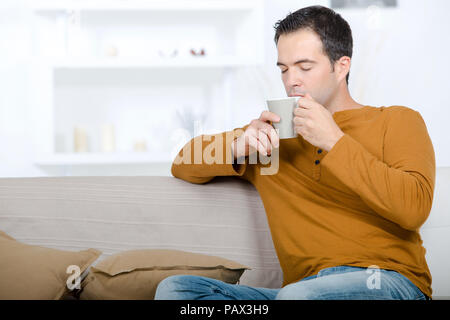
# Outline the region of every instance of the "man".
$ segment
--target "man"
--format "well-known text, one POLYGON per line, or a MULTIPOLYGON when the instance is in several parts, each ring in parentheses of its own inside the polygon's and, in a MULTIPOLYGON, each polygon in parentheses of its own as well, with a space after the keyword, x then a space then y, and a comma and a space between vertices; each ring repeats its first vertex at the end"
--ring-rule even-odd
MULTIPOLYGON (((431 211, 435 178, 435 161, 434 150, 423 119, 418 112, 403 106, 379 107, 361 105, 352 99, 348 90, 349 71, 352 53, 352 35, 348 23, 331 9, 319 6, 300 9, 275 24, 278 61, 287 96, 301 96, 295 111, 294 125, 299 137, 280 140, 270 123, 279 121, 279 117, 267 111, 244 127, 233 130, 234 138, 226 142, 222 152, 215 152, 227 161, 211 164, 173 163, 172 172, 174 176, 195 183, 205 183, 217 176, 237 176, 251 182, 257 189, 263 201, 276 251, 284 274, 283 287, 279 289, 259 288, 229 284, 213 279, 195 276, 172 276, 162 281, 157 290, 156 299, 431 299, 431 277, 426 261, 419 230, 431 211), (268 176, 260 173, 265 164, 248 162, 248 157, 255 153, 273 155, 279 149, 279 171, 268 176), (233 160, 244 159, 241 164, 228 162, 228 148, 233 160)), ((230 133, 223 133, 209 137, 195 137, 180 152, 176 160, 195 158, 189 151, 192 145, 200 145, 203 151, 211 144, 230 133)))

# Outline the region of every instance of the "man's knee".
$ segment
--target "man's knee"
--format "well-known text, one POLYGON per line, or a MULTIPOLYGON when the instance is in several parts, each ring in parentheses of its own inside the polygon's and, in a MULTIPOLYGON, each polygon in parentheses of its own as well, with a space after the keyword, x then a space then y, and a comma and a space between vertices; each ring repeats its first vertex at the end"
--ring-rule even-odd
POLYGON ((155 300, 176 300, 180 298, 178 292, 183 290, 185 288, 191 287, 195 276, 187 275, 174 275, 168 277, 164 279, 158 284, 155 295, 155 300))
POLYGON ((275 299, 278 300, 313 300, 317 299, 317 294, 315 290, 305 282, 296 282, 298 283, 291 284, 284 287, 279 291, 275 299))

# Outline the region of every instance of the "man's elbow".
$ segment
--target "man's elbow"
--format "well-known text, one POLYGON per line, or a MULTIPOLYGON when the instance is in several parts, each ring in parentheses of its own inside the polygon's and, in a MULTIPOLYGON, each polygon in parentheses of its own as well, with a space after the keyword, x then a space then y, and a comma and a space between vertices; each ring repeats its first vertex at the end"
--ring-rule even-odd
POLYGON ((414 212, 413 213, 412 211, 410 215, 405 215, 406 220, 405 218, 404 220, 400 222, 400 226, 405 229, 411 231, 415 231, 419 230, 422 225, 424 224, 428 217, 431 210, 431 208, 425 208, 427 209, 418 210, 414 212))
POLYGON ((176 177, 177 178, 181 178, 180 175, 180 171, 178 169, 179 165, 178 165, 174 163, 172 163, 171 168, 171 172, 172 176, 176 177))
POLYGON ((171 169, 171 174, 176 178, 195 184, 205 184, 212 180, 215 176, 208 177, 204 177, 192 175, 189 175, 190 172, 186 166, 183 168, 179 167, 182 165, 173 163, 171 169))
POLYGON ((417 231, 425 222, 428 218, 432 208, 434 189, 433 191, 433 187, 426 184, 422 184, 418 183, 419 189, 421 192, 416 193, 414 197, 411 198, 403 208, 399 209, 403 212, 399 212, 399 217, 403 217, 400 222, 400 226, 407 230, 413 231, 417 231))

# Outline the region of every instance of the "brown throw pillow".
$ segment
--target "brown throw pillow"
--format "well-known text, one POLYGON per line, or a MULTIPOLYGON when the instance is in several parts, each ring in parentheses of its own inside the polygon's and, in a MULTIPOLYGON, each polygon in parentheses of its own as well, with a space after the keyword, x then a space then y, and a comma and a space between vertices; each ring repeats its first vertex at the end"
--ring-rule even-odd
MULTIPOLYGON (((0 300, 22 300, 37 299, 41 300, 60 299, 70 290, 67 287, 67 281, 72 275, 75 280, 75 272, 71 271, 67 274, 67 268, 72 265, 79 267, 81 274, 100 256, 101 252, 94 249, 90 249, 77 252, 59 250, 32 245, 19 242, 0 230, 0 300)), ((69 284, 76 284, 74 281, 69 284)))
POLYGON ((110 300, 119 299, 150 300, 154 299, 156 289, 159 283, 168 276, 181 274, 205 276, 233 284, 237 283, 245 270, 250 268, 235 262, 219 257, 177 250, 146 249, 142 250, 129 250, 111 256, 99 262, 95 267, 91 267, 89 273, 82 283, 80 298, 88 300, 99 299, 106 299, 110 300))

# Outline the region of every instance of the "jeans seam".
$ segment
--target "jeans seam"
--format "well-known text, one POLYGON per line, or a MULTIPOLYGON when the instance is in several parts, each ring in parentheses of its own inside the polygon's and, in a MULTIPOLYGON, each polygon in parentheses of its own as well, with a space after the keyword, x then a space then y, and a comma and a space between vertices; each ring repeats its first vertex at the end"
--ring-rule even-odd
MULTIPOLYGON (((337 274, 346 273, 348 272, 339 272, 337 273, 336 270, 342 269, 342 271, 348 269, 357 269, 355 268, 362 269, 367 269, 363 267, 348 266, 346 265, 340 265, 338 266, 328 267, 320 270, 317 274, 317 278, 318 278, 331 274, 337 274), (330 271, 330 269, 333 269, 333 271, 329 272, 324 275, 322 271, 330 271)), ((353 270, 356 271, 358 270, 353 270)))
POLYGON ((414 299, 415 300, 427 300, 427 296, 423 293, 422 292, 418 294, 414 299))
POLYGON ((217 294, 218 293, 231 298, 234 299, 236 298, 231 293, 224 289, 218 286, 214 286, 212 289, 212 293, 215 294, 217 294))

